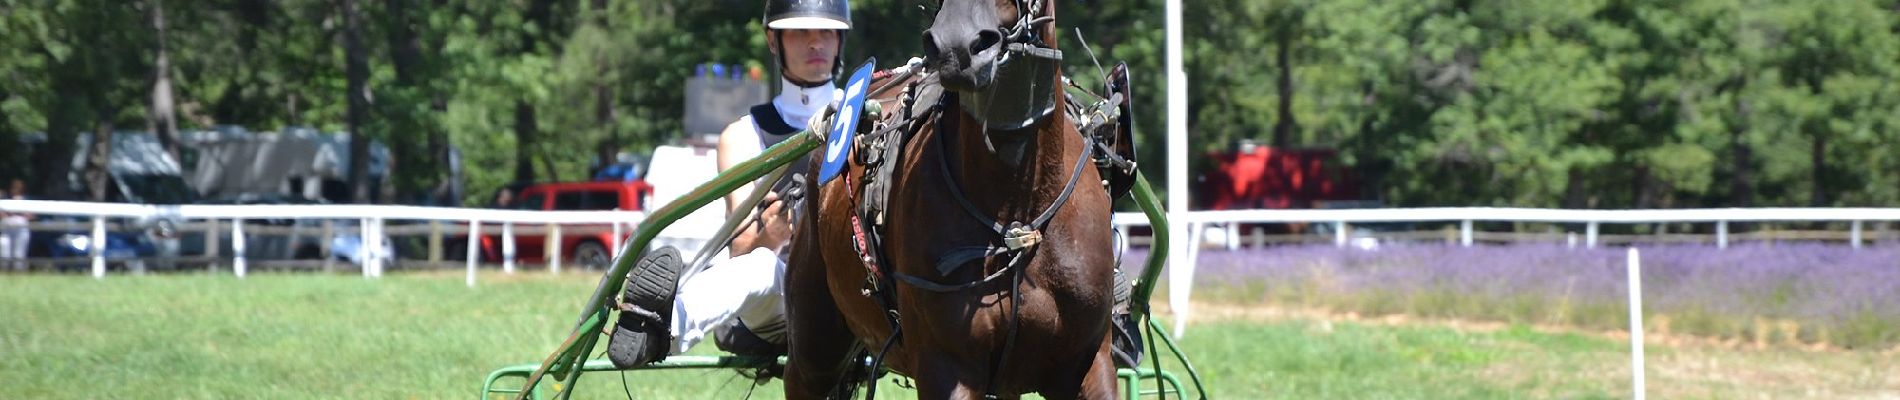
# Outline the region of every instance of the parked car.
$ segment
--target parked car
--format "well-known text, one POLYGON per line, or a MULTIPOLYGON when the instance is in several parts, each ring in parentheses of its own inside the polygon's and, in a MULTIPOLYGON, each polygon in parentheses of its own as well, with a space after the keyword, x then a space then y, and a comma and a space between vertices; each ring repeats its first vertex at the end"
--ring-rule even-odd
MULTIPOLYGON (((90 257, 92 249, 99 244, 94 242, 90 229, 83 229, 91 224, 90 217, 68 216, 41 216, 34 222, 35 226, 65 225, 83 227, 79 229, 57 230, 36 229, 30 239, 28 256, 34 258, 73 258, 90 257)), ((122 219, 110 219, 105 234, 105 242, 102 248, 103 256, 108 258, 130 260, 135 263, 147 258, 159 256, 158 249, 155 245, 154 232, 147 223, 122 219)), ((90 266, 88 262, 61 262, 55 266, 61 270, 77 270, 90 266)))
MULTIPOLYGON (((300 234, 287 235, 275 234, 262 234, 254 230, 247 232, 245 257, 255 260, 319 259, 323 257, 322 249, 325 242, 329 243, 332 258, 351 262, 360 265, 362 256, 357 252, 361 242, 357 219, 341 219, 333 221, 331 237, 322 237, 323 220, 314 219, 272 218, 246 220, 247 228, 264 226, 297 227, 300 234)), ((197 204, 250 205, 323 205, 329 202, 274 194, 242 195, 202 201, 197 204)), ((202 233, 192 232, 185 235, 183 253, 188 254, 204 254, 206 249, 202 233)), ((225 226, 218 236, 220 248, 227 252, 232 248, 229 226, 225 226)), ((383 254, 390 259, 395 259, 395 249, 386 235, 382 241, 383 254)))
MULTIPOLYGON (((520 188, 508 208, 520 210, 559 211, 645 211, 652 195, 652 187, 642 180, 530 184, 520 188)), ((586 267, 604 267, 610 263, 614 253, 608 246, 618 243, 607 223, 595 224, 565 224, 559 251, 566 261, 586 267), (594 232, 583 232, 573 229, 581 227, 607 228, 594 232)), ((519 225, 514 236, 517 260, 528 262, 547 262, 546 235, 521 233, 519 225)), ((498 261, 502 259, 501 235, 486 235, 481 239, 482 253, 485 260, 498 261)), ((622 235, 631 233, 623 230, 622 235)))

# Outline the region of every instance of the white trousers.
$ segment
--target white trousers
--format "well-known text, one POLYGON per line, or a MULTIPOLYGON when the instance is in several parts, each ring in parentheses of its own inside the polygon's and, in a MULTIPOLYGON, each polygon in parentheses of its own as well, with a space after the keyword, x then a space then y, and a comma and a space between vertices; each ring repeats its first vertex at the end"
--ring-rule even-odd
POLYGON ((773 251, 761 248, 747 254, 717 262, 681 284, 673 305, 672 330, 675 338, 670 354, 684 353, 706 338, 725 334, 721 329, 737 318, 758 336, 769 341, 782 342, 785 331, 785 310, 782 287, 785 264, 773 251))
POLYGON ((25 269, 25 260, 31 233, 28 227, 7 227, 0 231, 0 259, 10 260, 10 264, 3 267, 18 269, 25 269))

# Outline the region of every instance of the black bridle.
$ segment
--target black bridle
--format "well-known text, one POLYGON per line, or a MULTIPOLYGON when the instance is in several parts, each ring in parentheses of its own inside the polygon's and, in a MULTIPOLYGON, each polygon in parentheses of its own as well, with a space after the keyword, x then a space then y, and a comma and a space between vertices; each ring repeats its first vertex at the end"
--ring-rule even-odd
POLYGON ((1054 21, 1054 17, 1046 14, 1041 1, 1014 0, 1018 16, 1014 22, 999 29, 1003 35, 1002 49, 991 63, 993 81, 983 92, 959 96, 962 108, 974 118, 984 122, 986 128, 1007 131, 1025 128, 1053 113, 1058 103, 1055 94, 1059 88, 1055 78, 1059 71, 1059 63, 1063 58, 1062 52, 1046 44, 1039 28, 1054 21), (1030 93, 1026 96, 998 95, 1002 88, 1026 88, 1030 93))

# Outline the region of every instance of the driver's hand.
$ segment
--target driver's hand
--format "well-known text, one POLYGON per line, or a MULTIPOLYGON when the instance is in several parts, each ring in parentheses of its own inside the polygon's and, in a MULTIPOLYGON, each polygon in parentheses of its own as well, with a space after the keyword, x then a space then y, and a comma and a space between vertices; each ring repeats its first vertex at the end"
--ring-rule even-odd
POLYGON ((771 249, 778 250, 788 243, 792 233, 792 220, 786 211, 787 203, 780 198, 780 194, 774 191, 766 194, 760 203, 765 208, 759 215, 759 243, 771 249))

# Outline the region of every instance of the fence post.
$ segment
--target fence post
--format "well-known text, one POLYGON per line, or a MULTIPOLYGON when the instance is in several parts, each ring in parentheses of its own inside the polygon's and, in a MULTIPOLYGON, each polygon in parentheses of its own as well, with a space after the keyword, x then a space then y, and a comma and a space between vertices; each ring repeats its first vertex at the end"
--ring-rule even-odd
POLYGON ((1586 236, 1586 247, 1592 249, 1596 248, 1598 244, 1599 228, 1599 223, 1596 221, 1591 221, 1587 223, 1586 236))
POLYGON ((468 238, 466 264, 467 272, 466 283, 470 288, 475 287, 477 268, 480 257, 478 253, 480 250, 480 220, 470 220, 468 225, 467 238, 468 238))
POLYGON ((1229 222, 1226 227, 1227 239, 1226 248, 1229 250, 1237 250, 1239 247, 1240 238, 1239 231, 1239 223, 1229 222))
POLYGON ((1473 238, 1474 234, 1473 221, 1468 219, 1461 221, 1461 246, 1468 247, 1472 246, 1474 240, 1473 238))
POLYGON ((334 271, 335 256, 334 252, 333 241, 336 236, 335 227, 335 220, 331 219, 324 219, 322 225, 322 240, 319 241, 320 250, 320 254, 323 258, 323 270, 327 273, 334 271))
POLYGON ((439 220, 430 220, 430 234, 428 242, 428 261, 432 264, 441 263, 444 258, 444 243, 442 222, 439 220))
POLYGON ((1192 288, 1192 283, 1203 236, 1204 224, 1183 222, 1177 225, 1187 227, 1186 243, 1175 248, 1182 250, 1180 255, 1181 265, 1169 262, 1169 303, 1171 310, 1175 315, 1174 337, 1178 339, 1184 336, 1186 325, 1191 313, 1190 295, 1192 288))
POLYGON ((502 227, 502 247, 503 269, 506 274, 513 274, 515 271, 516 246, 513 231, 513 221, 504 221, 502 227))
POLYGON ((366 257, 365 262, 374 273, 374 277, 380 278, 383 274, 384 257, 386 256, 381 245, 384 233, 384 219, 379 217, 370 219, 370 233, 364 240, 363 246, 366 250, 366 257))
POLYGON ((374 271, 371 269, 369 259, 369 243, 371 234, 370 229, 370 225, 371 221, 367 218, 361 218, 358 222, 358 229, 359 243, 355 255, 360 264, 359 266, 364 277, 369 278, 374 277, 374 271))
POLYGON ((1632 356, 1632 368, 1634 399, 1641 400, 1645 399, 1645 373, 1643 339, 1640 254, 1637 249, 1633 247, 1628 250, 1628 266, 1627 271, 1629 304, 1630 310, 1630 324, 1632 356))
POLYGON ((104 216, 94 216, 89 249, 89 254, 92 259, 92 269, 93 277, 98 278, 103 278, 105 274, 106 268, 104 257, 104 249, 106 246, 104 216))
POLYGON ((247 273, 247 264, 246 259, 247 243, 244 231, 244 219, 233 219, 233 232, 232 249, 234 257, 234 273, 239 278, 244 278, 247 273))
POLYGON ((1718 249, 1725 249, 1728 247, 1729 225, 1727 220, 1717 221, 1716 229, 1718 249))
POLYGON ((613 229, 608 250, 610 253, 610 259, 618 259, 621 253, 621 245, 622 225, 620 221, 616 221, 611 224, 613 229))
POLYGON ((1348 235, 1346 231, 1347 227, 1346 223, 1343 221, 1334 221, 1335 229, 1335 245, 1342 248, 1346 246, 1348 241, 1348 235))
POLYGON ((561 264, 562 252, 561 246, 563 242, 562 235, 561 226, 553 223, 547 223, 550 233, 544 248, 549 264, 550 272, 555 275, 559 275, 561 271, 561 264))
POLYGON ((1851 222, 1851 247, 1857 250, 1861 248, 1863 236, 1863 223, 1859 220, 1855 220, 1851 222))
POLYGON ((214 271, 222 266, 219 260, 221 236, 221 219, 212 218, 208 220, 208 224, 205 231, 206 256, 211 259, 208 270, 214 271))

